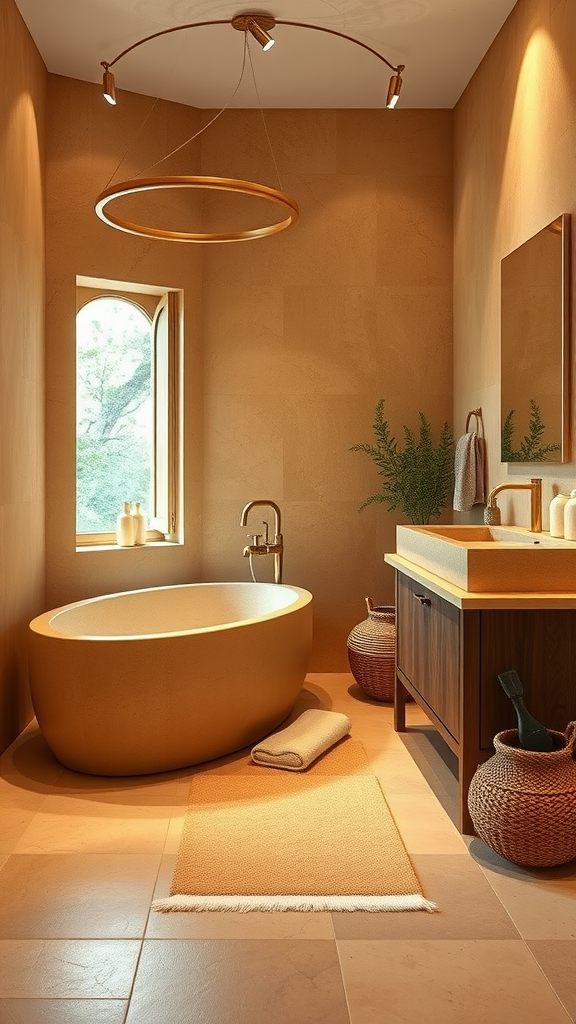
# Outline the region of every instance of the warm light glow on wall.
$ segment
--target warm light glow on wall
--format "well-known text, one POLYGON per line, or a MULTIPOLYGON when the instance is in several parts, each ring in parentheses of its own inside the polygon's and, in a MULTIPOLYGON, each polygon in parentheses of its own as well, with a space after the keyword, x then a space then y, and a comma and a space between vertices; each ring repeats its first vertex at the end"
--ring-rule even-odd
POLYGON ((508 141, 504 161, 501 188, 501 204, 506 203, 514 194, 518 210, 515 223, 521 226, 522 237, 511 237, 512 248, 524 241, 526 236, 539 229, 560 212, 551 187, 556 177, 555 169, 558 153, 554 146, 542 147, 542 138, 556 138, 559 143, 570 122, 572 104, 568 81, 561 61, 549 33, 539 26, 531 35, 520 64, 509 124, 508 141), (549 215, 542 213, 542 198, 548 195, 552 198, 549 215))
POLYGON ((4 135, 0 158, 0 174, 5 181, 17 181, 23 177, 23 168, 26 168, 26 188, 15 192, 10 201, 5 204, 4 219, 18 225, 18 236, 25 238, 36 237, 43 241, 44 210, 43 205, 44 186, 37 117, 33 99, 29 92, 23 90, 14 101, 4 135))

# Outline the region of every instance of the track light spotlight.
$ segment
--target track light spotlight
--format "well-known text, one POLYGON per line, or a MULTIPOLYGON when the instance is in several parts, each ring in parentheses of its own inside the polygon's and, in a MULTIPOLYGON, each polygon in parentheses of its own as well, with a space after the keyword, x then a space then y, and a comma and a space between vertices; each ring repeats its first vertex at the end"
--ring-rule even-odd
POLYGON ((262 47, 265 52, 273 46, 275 41, 256 19, 248 17, 247 20, 247 27, 251 34, 262 47))
POLYGON ((249 31, 252 35, 265 51, 270 49, 274 44, 275 40, 269 34, 269 30, 274 28, 276 24, 275 20, 271 15, 265 14, 242 14, 234 17, 231 21, 232 26, 236 29, 243 32, 249 31))
POLYGON ((391 77, 388 89, 386 104, 386 108, 390 109, 395 107, 398 101, 402 85, 401 71, 404 70, 404 66, 399 65, 396 73, 391 77))
POLYGON ((108 65, 104 63, 101 64, 104 68, 103 81, 103 90, 104 98, 112 105, 116 105, 115 81, 113 73, 109 71, 108 65))

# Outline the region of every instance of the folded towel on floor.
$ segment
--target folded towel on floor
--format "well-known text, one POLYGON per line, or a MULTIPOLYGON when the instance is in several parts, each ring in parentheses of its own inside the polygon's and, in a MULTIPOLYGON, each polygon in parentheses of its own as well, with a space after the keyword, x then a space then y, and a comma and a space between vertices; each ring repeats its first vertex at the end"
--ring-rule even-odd
POLYGON ((484 503, 484 440, 475 432, 466 433, 458 440, 455 451, 455 480, 453 506, 455 511, 470 511, 475 504, 484 503))
POLYGON ((257 764, 269 767, 276 767, 294 771, 304 770, 325 751, 350 732, 351 721, 345 714, 317 709, 310 709, 303 712, 295 721, 285 728, 261 741, 251 751, 252 760, 257 764))

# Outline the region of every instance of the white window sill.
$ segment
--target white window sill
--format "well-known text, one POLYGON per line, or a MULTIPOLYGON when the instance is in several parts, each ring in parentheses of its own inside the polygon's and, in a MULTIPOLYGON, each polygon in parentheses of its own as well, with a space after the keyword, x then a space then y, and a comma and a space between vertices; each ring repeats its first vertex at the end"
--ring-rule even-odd
POLYGON ((143 545, 136 545, 124 547, 114 543, 92 544, 76 545, 76 553, 102 551, 142 551, 148 548, 163 548, 179 546, 183 546, 181 541, 167 541, 150 541, 143 545))

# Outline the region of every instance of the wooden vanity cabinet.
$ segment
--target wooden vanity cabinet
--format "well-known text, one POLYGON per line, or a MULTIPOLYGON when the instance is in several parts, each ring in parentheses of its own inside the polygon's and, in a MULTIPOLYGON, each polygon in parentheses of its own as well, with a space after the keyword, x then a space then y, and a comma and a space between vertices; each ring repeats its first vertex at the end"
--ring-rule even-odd
POLYGON ((458 759, 459 773, 459 827, 463 833, 474 834, 467 806, 468 787, 477 766, 493 754, 493 737, 500 730, 517 727, 514 709, 499 684, 498 673, 515 668, 523 682, 526 704, 533 714, 549 728, 564 731, 569 721, 576 719, 576 609, 525 608, 460 608, 397 569, 396 574, 396 666, 395 729, 405 731, 405 705, 409 695, 421 706, 458 759))

